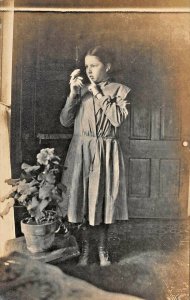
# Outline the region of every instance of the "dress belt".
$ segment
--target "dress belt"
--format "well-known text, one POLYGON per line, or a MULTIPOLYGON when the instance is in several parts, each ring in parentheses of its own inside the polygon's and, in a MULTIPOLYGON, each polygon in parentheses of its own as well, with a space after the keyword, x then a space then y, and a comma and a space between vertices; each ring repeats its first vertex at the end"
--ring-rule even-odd
POLYGON ((96 140, 101 139, 103 140, 106 139, 104 140, 108 139, 117 140, 117 136, 93 136, 85 134, 81 134, 83 135, 74 135, 74 136, 82 138, 93 139, 98 139, 96 140))
POLYGON ((81 134, 83 135, 74 135, 82 139, 86 139, 91 140, 92 143, 93 141, 92 150, 92 159, 90 167, 90 171, 92 172, 94 171, 95 163, 96 161, 96 165, 99 167, 101 163, 100 154, 98 150, 99 141, 100 142, 104 140, 117 140, 117 137, 115 136, 105 136, 107 137, 101 136, 93 136, 85 134, 81 134))

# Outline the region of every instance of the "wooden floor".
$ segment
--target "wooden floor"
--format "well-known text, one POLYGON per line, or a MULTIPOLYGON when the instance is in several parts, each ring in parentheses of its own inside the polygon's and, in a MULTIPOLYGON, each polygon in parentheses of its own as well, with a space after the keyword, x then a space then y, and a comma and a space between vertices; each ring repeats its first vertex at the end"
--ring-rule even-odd
POLYGON ((145 299, 152 300, 189 300, 189 220, 160 220, 134 219, 127 222, 122 222, 112 226, 109 231, 109 246, 112 265, 107 267, 102 268, 99 266, 96 248, 97 242, 95 236, 92 245, 90 261, 88 267, 83 267, 77 266, 77 258, 64 263, 57 264, 63 271, 69 274, 85 280, 105 290, 138 296, 145 299))

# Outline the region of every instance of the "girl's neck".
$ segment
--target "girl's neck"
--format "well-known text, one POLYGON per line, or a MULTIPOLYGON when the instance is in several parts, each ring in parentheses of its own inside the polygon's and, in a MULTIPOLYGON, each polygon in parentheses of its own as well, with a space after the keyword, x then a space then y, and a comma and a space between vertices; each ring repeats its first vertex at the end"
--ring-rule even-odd
POLYGON ((98 84, 99 84, 109 81, 110 77, 109 79, 109 76, 106 76, 103 80, 97 83, 98 84))

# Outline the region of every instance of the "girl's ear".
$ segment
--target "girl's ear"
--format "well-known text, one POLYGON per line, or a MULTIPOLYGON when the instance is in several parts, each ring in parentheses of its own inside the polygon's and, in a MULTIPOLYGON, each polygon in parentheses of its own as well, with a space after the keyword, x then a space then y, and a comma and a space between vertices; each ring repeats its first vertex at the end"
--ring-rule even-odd
POLYGON ((111 68, 111 63, 107 63, 106 68, 106 72, 108 72, 111 68))

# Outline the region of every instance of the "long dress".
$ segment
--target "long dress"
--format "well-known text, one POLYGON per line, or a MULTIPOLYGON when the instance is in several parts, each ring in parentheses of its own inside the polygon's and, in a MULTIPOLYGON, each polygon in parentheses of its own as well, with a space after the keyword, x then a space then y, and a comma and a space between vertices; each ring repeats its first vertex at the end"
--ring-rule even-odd
POLYGON ((62 179, 62 183, 66 186, 66 190, 63 194, 63 201, 61 209, 64 216, 67 214, 69 222, 76 223, 80 223, 87 219, 90 225, 98 225, 101 223, 110 224, 117 220, 127 220, 128 216, 126 186, 126 181, 124 161, 118 138, 119 127, 128 115, 127 106, 127 96, 130 90, 127 86, 113 82, 106 81, 99 84, 101 90, 103 95, 100 99, 95 98, 88 90, 87 86, 82 89, 80 97, 79 96, 74 99, 68 97, 65 105, 60 114, 60 120, 63 126, 68 127, 74 125, 74 132, 65 161, 62 179))

